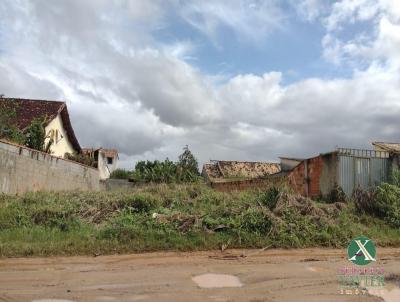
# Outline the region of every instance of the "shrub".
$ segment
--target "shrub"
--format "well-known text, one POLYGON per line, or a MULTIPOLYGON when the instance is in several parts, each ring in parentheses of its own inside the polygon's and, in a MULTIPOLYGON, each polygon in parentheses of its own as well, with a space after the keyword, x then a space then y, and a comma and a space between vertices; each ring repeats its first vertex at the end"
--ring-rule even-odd
POLYGON ((268 207, 271 211, 274 210, 278 201, 280 192, 278 188, 274 187, 270 187, 266 192, 261 193, 258 199, 259 202, 263 205, 268 207))
POLYGON ((129 196, 125 201, 124 199, 123 204, 124 208, 127 208, 134 212, 148 212, 156 206, 157 202, 155 199, 147 195, 135 194, 131 196, 129 196))
POLYGON ((386 183, 381 185, 377 188, 375 196, 376 202, 376 208, 379 215, 383 217, 385 221, 396 227, 400 227, 400 187, 386 183))
POLYGON ((394 169, 393 171, 392 169, 391 178, 391 183, 394 185, 399 187, 400 185, 400 170, 398 169, 394 169))
POLYGON ((375 194, 375 190, 371 189, 363 189, 360 187, 358 187, 354 190, 352 198, 354 202, 355 208, 358 212, 370 214, 376 214, 377 209, 376 208, 375 194))
POLYGON ((327 202, 334 203, 339 202, 346 203, 347 199, 346 195, 342 188, 339 185, 335 184, 334 188, 331 190, 326 199, 327 202))
POLYGON ((4 139, 23 145, 26 139, 24 134, 18 128, 15 122, 16 114, 16 108, 10 108, 4 104, 0 103, 0 139, 4 139))
POLYGON ((116 169, 111 173, 110 178, 115 179, 129 179, 131 177, 132 173, 132 172, 129 171, 124 169, 116 169))
POLYGON ((253 233, 260 234, 265 234, 271 230, 272 226, 272 221, 271 216, 256 208, 249 208, 242 214, 241 219, 241 224, 240 228, 243 230, 253 233))
POLYGON ((26 131, 26 146, 32 149, 48 153, 50 153, 50 148, 53 143, 53 141, 51 138, 47 143, 45 142, 46 138, 45 126, 48 121, 46 117, 42 118, 36 118, 32 120, 26 131))
POLYGON ((97 168, 97 162, 92 158, 86 154, 69 153, 65 153, 64 158, 89 166, 96 168, 97 168))
POLYGON ((181 182, 185 183, 190 182, 195 182, 199 179, 198 164, 196 159, 186 145, 183 153, 179 156, 179 160, 175 163, 167 158, 163 161, 156 160, 154 161, 140 161, 135 165, 135 169, 132 175, 132 179, 136 181, 160 183, 166 183, 181 182))

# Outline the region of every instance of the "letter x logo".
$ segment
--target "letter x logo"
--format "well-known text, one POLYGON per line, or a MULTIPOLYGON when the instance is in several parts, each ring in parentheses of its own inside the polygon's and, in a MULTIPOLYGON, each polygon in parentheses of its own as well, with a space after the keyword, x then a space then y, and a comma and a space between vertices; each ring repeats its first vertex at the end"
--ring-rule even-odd
POLYGON ((361 242, 361 240, 355 240, 356 244, 358 245, 359 249, 354 255, 353 257, 348 260, 352 261, 357 259, 355 258, 360 255, 360 251, 365 256, 365 260, 368 261, 376 261, 376 259, 372 257, 365 247, 368 241, 370 240, 366 240, 363 245, 361 242))
POLYGON ((365 265, 373 261, 376 261, 376 252, 375 247, 372 241, 369 239, 365 237, 358 237, 351 241, 351 242, 348 248, 348 260, 358 265, 365 265))

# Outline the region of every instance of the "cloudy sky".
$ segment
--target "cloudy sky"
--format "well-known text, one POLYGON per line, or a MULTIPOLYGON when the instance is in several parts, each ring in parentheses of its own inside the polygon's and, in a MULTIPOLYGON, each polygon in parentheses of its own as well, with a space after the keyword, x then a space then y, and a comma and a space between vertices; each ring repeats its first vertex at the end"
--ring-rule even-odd
POLYGON ((66 100, 75 131, 82 146, 105 146, 119 149, 122 167, 131 168, 138 159, 175 159, 186 143, 202 163, 211 159, 251 160, 276 161, 278 156, 308 156, 333 149, 337 146, 354 147, 369 147, 372 140, 400 141, 400 0, 281 0, 56 0, 1 0, 0 5, 0 93, 13 97, 66 100))

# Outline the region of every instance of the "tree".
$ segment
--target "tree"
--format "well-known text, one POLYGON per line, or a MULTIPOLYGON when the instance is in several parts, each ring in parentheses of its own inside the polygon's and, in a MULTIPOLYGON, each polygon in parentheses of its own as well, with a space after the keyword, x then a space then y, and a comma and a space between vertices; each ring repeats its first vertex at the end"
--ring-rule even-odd
POLYGON ((26 146, 32 149, 48 153, 50 153, 50 148, 53 143, 53 139, 50 139, 46 145, 46 141, 45 143, 46 137, 45 126, 47 119, 48 118, 36 118, 31 121, 31 122, 26 131, 26 146))
POLYGON ((16 113, 15 108, 10 108, 4 105, 0 104, 0 139, 4 139, 20 144, 24 144, 25 142, 25 138, 24 134, 20 131, 14 121, 16 117, 16 113))
POLYGON ((178 167, 179 167, 185 171, 188 171, 194 175, 198 176, 199 175, 198 166, 198 162, 197 160, 189 149, 187 145, 183 148, 184 152, 179 156, 178 164, 177 162, 178 167))

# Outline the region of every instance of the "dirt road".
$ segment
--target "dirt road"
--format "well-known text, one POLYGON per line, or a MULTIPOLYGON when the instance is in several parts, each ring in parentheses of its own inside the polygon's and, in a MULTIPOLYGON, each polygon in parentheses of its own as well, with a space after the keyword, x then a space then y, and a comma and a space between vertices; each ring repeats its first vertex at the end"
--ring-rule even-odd
MULTIPOLYGON (((346 295, 340 293, 337 277, 337 272, 340 267, 349 266, 344 250, 321 249, 281 250, 274 249, 262 252, 247 250, 236 250, 227 252, 165 253, 156 253, 91 257, 14 258, 0 259, 0 301, 57 301, 61 299, 71 301, 247 301, 382 301, 378 298, 368 294, 358 295, 346 295), (207 275, 203 278, 201 274, 223 274, 232 276, 207 275), (201 278, 206 279, 205 283, 201 283, 201 278), (243 253, 247 257, 239 257, 243 253)), ((379 260, 376 265, 384 267, 386 275, 395 274, 400 275, 400 249, 389 249, 379 248, 378 253, 379 260)))

